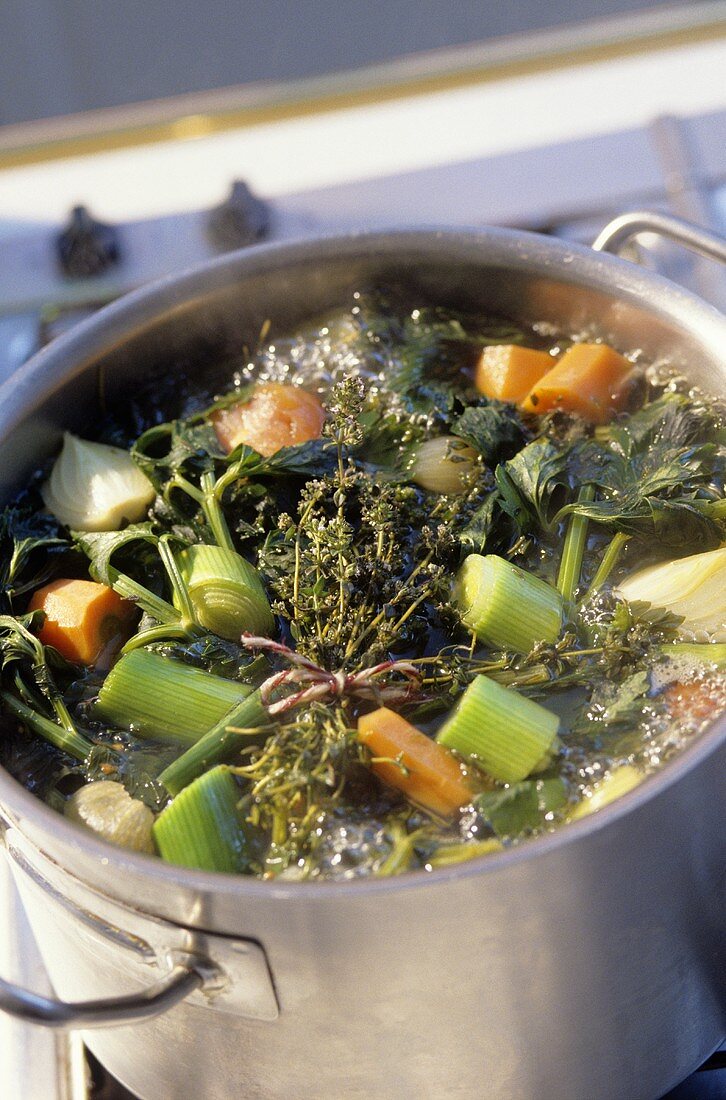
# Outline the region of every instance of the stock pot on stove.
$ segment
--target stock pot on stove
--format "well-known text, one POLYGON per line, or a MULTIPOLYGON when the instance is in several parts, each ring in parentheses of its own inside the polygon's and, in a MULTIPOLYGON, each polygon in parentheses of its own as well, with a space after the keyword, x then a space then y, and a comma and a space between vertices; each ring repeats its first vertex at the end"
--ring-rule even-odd
MULTIPOLYGON (((696 1068, 726 1035, 726 721, 719 722, 661 772, 597 814, 515 849, 426 874, 335 883, 281 883, 185 870, 105 844, 43 805, 5 773, 0 774, 0 819, 6 852, 60 1003, 49 1002, 0 982, 0 1007, 46 1025, 87 1027, 86 1043, 116 1077, 145 1100, 313 1097, 317 1100, 480 1097, 484 1100, 653 1100, 696 1068)), ((278 332, 342 304, 357 287, 376 279, 406 283, 422 298, 449 306, 477 306, 527 323, 546 319, 564 330, 591 330, 617 347, 687 365, 693 378, 715 391, 726 379, 726 319, 689 293, 620 259, 535 235, 496 229, 470 232, 389 233, 257 248, 231 255, 128 296, 62 337, 19 371, 0 391, 0 486, 6 499, 56 446, 62 428, 82 430, 94 421, 102 387, 105 400, 120 399, 149 370, 192 370, 251 343, 268 317, 278 332)), ((645 225, 725 259, 726 246, 660 216, 632 216, 599 241, 604 248, 645 225)))

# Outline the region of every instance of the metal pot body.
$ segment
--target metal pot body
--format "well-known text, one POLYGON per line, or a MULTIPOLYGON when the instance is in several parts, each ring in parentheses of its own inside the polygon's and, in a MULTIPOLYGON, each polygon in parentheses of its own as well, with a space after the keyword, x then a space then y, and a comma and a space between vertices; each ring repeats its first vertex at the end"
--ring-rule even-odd
MULTIPOLYGON (((433 873, 337 884, 278 884, 186 871, 109 847, 59 817, 2 774, 0 798, 11 862, 53 982, 60 996, 74 1001, 142 990, 156 970, 190 952, 211 958, 227 977, 216 993, 197 993, 155 1021, 89 1033, 88 1044, 114 1074, 142 1098, 342 1098, 475 1097, 520 1100, 653 1100, 697 1067, 726 1034, 726 830, 726 725, 720 723, 659 774, 599 814, 512 851, 433 873)), ((97 417, 99 400, 119 399, 151 370, 195 369, 250 344, 268 317, 276 332, 347 302, 352 291, 374 282, 402 284, 415 300, 476 307, 518 320, 548 322, 682 365, 710 390, 723 386, 726 320, 692 296, 623 262, 532 235, 494 230, 469 234, 394 234, 250 250, 137 293, 103 312, 37 357, 0 393, 0 464, 5 498, 52 449, 63 427, 82 429, 97 417)))

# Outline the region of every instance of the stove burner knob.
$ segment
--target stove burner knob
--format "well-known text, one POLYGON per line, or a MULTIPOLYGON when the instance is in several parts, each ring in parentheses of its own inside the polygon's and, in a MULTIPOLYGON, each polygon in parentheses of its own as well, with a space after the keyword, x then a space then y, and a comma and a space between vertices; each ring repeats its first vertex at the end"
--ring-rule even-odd
POLYGON ((114 227, 95 220, 85 206, 75 206, 72 211, 69 222, 64 230, 58 236, 56 242, 57 255, 60 266, 65 275, 72 278, 83 278, 100 275, 118 262, 120 257, 120 251, 118 233, 114 227))
POLYGON ((237 180, 233 183, 230 195, 224 203, 212 210, 209 216, 207 227, 208 234, 214 245, 221 251, 225 251, 252 244, 266 236, 270 226, 270 217, 268 205, 253 194, 244 181, 237 180))

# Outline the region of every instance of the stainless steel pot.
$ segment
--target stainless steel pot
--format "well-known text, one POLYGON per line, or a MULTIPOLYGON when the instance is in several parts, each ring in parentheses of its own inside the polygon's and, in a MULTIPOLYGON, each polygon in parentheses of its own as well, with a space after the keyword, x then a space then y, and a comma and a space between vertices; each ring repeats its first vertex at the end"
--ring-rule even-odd
MULTIPOLYGON (((112 1073, 145 1100, 257 1098, 498 1098, 502 1100, 637 1100, 657 1097, 697 1067, 726 1035, 726 829, 726 722, 720 722, 657 776, 598 814, 520 848, 426 875, 334 884, 282 884, 183 870, 105 845, 37 801, 6 774, 0 774, 0 801, 5 847, 54 986, 64 1001, 102 1001, 77 1007, 46 1002, 0 983, 0 1006, 53 1026, 117 1024, 88 1032, 87 1043, 112 1073)), ((682 364, 711 391, 724 385, 726 318, 688 293, 619 259, 530 234, 491 230, 467 233, 397 233, 258 248, 232 255, 129 296, 56 342, 21 370, 0 392, 0 467, 4 498, 56 447, 61 429, 92 425, 101 400, 120 400, 149 369, 193 369, 252 342, 267 317, 278 331, 345 302, 352 291, 373 279, 403 283, 421 298, 444 304, 471 305, 526 321, 547 320, 568 330, 592 331, 620 347, 682 364)), ((717 254, 719 244, 695 242, 717 254)))

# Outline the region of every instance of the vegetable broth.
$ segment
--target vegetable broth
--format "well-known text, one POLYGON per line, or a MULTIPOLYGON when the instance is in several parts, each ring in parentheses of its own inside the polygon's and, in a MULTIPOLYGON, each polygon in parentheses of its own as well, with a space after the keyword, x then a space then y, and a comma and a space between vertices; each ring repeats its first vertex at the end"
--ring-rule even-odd
MULTIPOLYGON (((232 386, 216 399, 205 381, 151 391, 105 421, 100 442, 124 445, 153 488, 153 503, 117 529, 70 531, 44 513, 40 491, 48 472, 3 514, 3 764, 59 811, 76 813, 87 783, 119 782, 157 815, 156 838, 181 831, 173 807, 191 794, 196 833, 215 834, 208 854, 173 856, 176 862, 288 879, 340 879, 423 870, 489 853, 561 826, 640 783, 692 740, 726 707, 723 653, 726 621, 705 632, 663 606, 619 598, 618 585, 648 564, 714 551, 725 542, 723 417, 718 402, 632 356, 614 357, 628 382, 622 406, 600 416, 560 406, 537 414, 537 399, 502 401, 477 389, 478 365, 485 348, 516 347, 548 353, 553 369, 576 342, 543 323, 526 331, 500 319, 456 314, 423 304, 411 310, 390 291, 355 294, 351 309, 271 341, 264 332, 257 352, 224 368, 232 386), (29 594, 61 577, 90 577, 138 605, 137 624, 112 672, 95 662, 85 669, 42 643, 43 609, 27 616, 29 594), (189 735, 167 735, 158 698, 167 669, 171 695, 187 690, 179 668, 222 679, 247 693, 219 719, 213 756, 187 764, 187 751, 216 723, 197 719, 189 735), (448 811, 416 780, 421 736, 447 758, 468 797, 448 811), (145 682, 143 660, 134 688, 142 719, 131 722, 109 702, 112 681, 122 680, 131 652, 163 657, 161 680, 145 682), (510 613, 493 614, 493 597, 470 615, 462 594, 462 562, 469 560, 476 595, 492 562, 511 564, 513 581, 499 578, 510 613), (235 807, 221 820, 209 816, 210 798, 194 798, 195 783, 213 770, 235 807), (322 431, 297 440, 294 387, 320 402, 322 431), (266 406, 284 391, 287 445, 264 451, 266 406), (521 767, 488 718, 502 704, 501 729, 520 720, 530 757, 521 767), (241 410, 263 422, 256 449, 219 431, 241 410), (213 546, 245 560, 231 578, 193 548, 213 546), (403 720, 401 750, 376 750, 390 712, 403 720), (480 690, 487 703, 462 740, 465 702, 480 690), (522 629, 513 635, 514 588, 535 583, 522 605, 522 629), (360 733, 369 714, 381 715, 371 748, 360 733), (241 621, 228 611, 234 602, 246 608, 241 621), (62 729, 80 740, 57 744, 62 729), (536 617, 540 596, 550 610, 536 617)), ((122 844, 116 819, 96 831, 122 844)))

